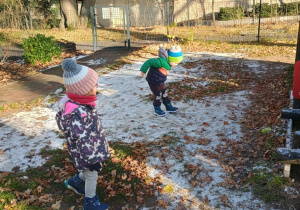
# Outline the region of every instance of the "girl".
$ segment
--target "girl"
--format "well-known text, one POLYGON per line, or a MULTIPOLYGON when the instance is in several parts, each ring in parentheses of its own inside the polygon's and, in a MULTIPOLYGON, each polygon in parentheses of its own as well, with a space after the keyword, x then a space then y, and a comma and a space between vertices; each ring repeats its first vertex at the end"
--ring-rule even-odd
POLYGON ((98 75, 94 70, 85 66, 79 65, 72 59, 68 58, 62 62, 63 76, 64 84, 66 88, 67 96, 63 97, 59 102, 60 111, 56 114, 56 120, 59 128, 64 134, 67 141, 68 151, 69 151, 78 173, 73 177, 65 181, 65 186, 79 194, 84 194, 84 210, 100 210, 109 209, 108 205, 100 202, 96 193, 96 188, 98 176, 98 172, 101 170, 103 161, 110 157, 108 145, 96 108, 96 102, 97 98, 96 93, 98 85, 98 75))

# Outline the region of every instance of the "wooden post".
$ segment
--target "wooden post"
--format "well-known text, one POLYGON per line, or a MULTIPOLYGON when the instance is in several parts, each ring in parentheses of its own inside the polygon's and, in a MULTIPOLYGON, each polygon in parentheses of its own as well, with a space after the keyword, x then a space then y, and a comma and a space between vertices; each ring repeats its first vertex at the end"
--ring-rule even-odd
POLYGON ((284 177, 289 177, 290 175, 291 164, 284 164, 284 177))

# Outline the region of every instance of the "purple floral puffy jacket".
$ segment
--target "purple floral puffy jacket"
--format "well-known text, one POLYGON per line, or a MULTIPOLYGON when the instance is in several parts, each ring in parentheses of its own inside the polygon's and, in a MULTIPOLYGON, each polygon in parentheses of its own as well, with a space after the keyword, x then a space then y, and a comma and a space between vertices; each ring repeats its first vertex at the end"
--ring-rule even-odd
POLYGON ((102 162, 111 156, 108 147, 108 143, 105 136, 96 108, 92 106, 88 105, 82 105, 73 101, 68 100, 65 104, 64 109, 60 110, 56 115, 56 120, 59 128, 64 134, 66 138, 67 142, 68 149, 74 162, 75 166, 78 171, 82 171, 88 168, 89 165, 92 165, 98 162, 102 162))

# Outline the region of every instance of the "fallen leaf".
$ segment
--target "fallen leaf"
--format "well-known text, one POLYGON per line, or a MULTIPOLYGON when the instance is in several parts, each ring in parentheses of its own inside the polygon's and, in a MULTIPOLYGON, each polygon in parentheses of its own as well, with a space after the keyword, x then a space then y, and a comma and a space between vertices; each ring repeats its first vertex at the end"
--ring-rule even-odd
POLYGON ((223 203, 224 203, 229 199, 225 196, 227 195, 222 195, 220 198, 223 203))
POLYGON ((54 210, 59 210, 61 207, 61 199, 60 201, 55 201, 57 202, 50 207, 54 210))
POLYGON ((209 204, 209 200, 207 195, 205 195, 205 199, 204 203, 207 204, 209 204))
POLYGON ((205 122, 203 122, 203 124, 205 127, 209 127, 211 125, 209 123, 205 122))

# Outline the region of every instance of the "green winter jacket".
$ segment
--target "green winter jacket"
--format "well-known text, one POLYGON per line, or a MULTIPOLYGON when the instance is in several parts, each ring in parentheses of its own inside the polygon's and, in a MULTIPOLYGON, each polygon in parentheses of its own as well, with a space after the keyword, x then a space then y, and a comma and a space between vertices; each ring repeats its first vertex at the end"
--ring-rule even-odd
POLYGON ((141 71, 144 73, 148 73, 146 77, 146 80, 150 83, 154 85, 160 85, 164 83, 167 79, 167 76, 169 72, 171 69, 171 67, 167 59, 166 59, 162 57, 157 57, 159 58, 153 58, 146 61, 142 66, 140 70, 141 71), (148 70, 149 68, 149 72, 148 70))
POLYGON ((148 73, 147 72, 150 67, 157 68, 155 69, 163 68, 169 71, 171 70, 171 67, 168 61, 167 60, 167 59, 160 57, 156 58, 152 58, 146 61, 142 66, 140 70, 141 71, 144 73, 148 73))

